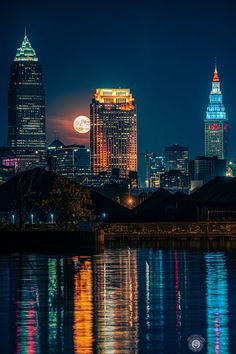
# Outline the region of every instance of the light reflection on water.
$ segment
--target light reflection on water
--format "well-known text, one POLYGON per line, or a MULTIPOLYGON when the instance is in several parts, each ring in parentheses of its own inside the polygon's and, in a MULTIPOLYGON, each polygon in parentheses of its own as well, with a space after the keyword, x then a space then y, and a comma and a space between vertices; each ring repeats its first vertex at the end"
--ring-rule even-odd
POLYGON ((228 354, 229 352, 229 344, 228 321, 228 286, 227 277, 226 258, 224 254, 219 252, 219 253, 206 254, 205 259, 206 259, 207 277, 206 275, 207 298, 207 342, 208 352, 217 354, 221 353, 228 354))
POLYGON ((25 353, 29 354, 40 353, 74 353, 78 354, 103 353, 179 353, 184 354, 190 352, 187 345, 187 338, 192 334, 201 334, 206 340, 203 353, 230 354, 235 346, 236 285, 228 279, 234 279, 236 268, 236 257, 232 254, 225 252, 187 251, 129 247, 116 247, 111 245, 106 247, 103 254, 89 256, 49 255, 22 255, 0 256, 0 353, 25 353))

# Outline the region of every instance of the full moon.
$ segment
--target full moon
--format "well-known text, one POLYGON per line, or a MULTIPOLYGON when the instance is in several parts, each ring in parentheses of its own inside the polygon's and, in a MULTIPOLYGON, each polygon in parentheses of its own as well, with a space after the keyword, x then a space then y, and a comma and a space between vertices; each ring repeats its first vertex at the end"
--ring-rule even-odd
POLYGON ((73 126, 75 130, 79 133, 84 134, 89 132, 90 128, 90 119, 88 117, 84 116, 80 116, 74 119, 73 126))

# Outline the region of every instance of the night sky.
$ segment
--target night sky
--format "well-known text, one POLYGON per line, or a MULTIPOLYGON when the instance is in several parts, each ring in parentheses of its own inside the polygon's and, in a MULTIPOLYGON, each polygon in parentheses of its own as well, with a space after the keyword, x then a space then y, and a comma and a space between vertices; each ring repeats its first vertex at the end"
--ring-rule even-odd
MULTIPOLYGON (((48 142, 52 140, 56 134, 64 143, 88 143, 88 135, 82 136, 73 132, 72 121, 79 114, 89 115, 89 106, 93 92, 98 87, 127 87, 131 89, 138 106, 138 144, 139 154, 147 150, 162 152, 165 146, 174 143, 178 143, 189 146, 191 158, 204 152, 203 136, 203 120, 205 115, 214 67, 214 61, 216 56, 223 90, 223 97, 229 121, 229 156, 236 156, 236 87, 235 82, 236 68, 236 10, 232 1, 157 1, 153 0, 137 1, 132 0, 106 1, 43 1, 28 1, 20 0, 1 4, 0 25, 1 39, 0 86, 0 144, 6 144, 7 126, 7 95, 10 65, 23 38, 25 24, 27 28, 27 34, 43 66, 46 106, 48 142)), ((141 163, 141 174, 143 178, 143 163, 141 163)))

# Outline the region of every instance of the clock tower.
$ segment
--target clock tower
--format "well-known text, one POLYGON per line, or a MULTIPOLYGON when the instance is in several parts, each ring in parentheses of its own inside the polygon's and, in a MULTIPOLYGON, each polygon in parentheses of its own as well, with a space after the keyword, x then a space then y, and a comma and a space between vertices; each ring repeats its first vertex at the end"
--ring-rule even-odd
POLYGON ((228 122, 222 97, 222 93, 220 87, 220 81, 217 66, 215 66, 215 69, 212 82, 212 89, 210 93, 209 99, 209 103, 207 108, 206 117, 204 121, 205 131, 205 156, 209 157, 216 156, 220 159, 227 159, 227 142, 228 122))

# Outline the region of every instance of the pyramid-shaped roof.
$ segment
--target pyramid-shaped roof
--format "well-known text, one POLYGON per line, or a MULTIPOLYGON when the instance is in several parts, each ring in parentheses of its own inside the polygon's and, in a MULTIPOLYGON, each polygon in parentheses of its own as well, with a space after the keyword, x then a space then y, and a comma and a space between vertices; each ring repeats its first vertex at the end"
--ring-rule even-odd
POLYGON ((55 139, 48 147, 49 149, 53 149, 64 148, 65 146, 59 139, 55 139))
POLYGON ((14 61, 38 61, 35 50, 33 49, 29 40, 26 33, 25 34, 25 35, 21 45, 22 46, 18 48, 16 54, 14 61))

